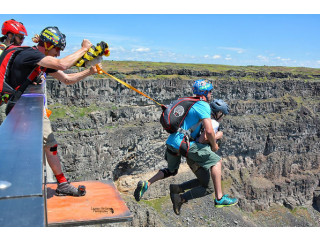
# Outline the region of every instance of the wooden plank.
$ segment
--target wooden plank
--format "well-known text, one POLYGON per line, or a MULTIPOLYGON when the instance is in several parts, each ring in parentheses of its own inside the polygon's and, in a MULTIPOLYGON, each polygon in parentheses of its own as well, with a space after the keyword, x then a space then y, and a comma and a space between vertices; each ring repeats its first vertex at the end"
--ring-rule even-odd
POLYGON ((56 196, 54 195, 57 184, 47 184, 47 210, 48 226, 69 226, 84 225, 98 223, 106 223, 128 221, 132 221, 132 216, 124 201, 122 199, 119 193, 115 187, 112 181, 105 181, 101 182, 97 181, 88 181, 84 182, 72 182, 71 184, 76 187, 79 185, 86 185, 86 195, 81 197, 61 196, 56 196))

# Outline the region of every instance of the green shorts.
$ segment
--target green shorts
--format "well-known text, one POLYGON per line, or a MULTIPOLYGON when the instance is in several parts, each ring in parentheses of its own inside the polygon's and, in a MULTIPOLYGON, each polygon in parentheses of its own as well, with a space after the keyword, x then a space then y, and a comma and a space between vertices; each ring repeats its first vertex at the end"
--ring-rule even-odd
POLYGON ((211 150, 211 148, 209 144, 203 144, 196 142, 194 142, 191 146, 188 153, 188 159, 189 159, 195 162, 207 170, 208 170, 213 166, 215 165, 220 161, 221 157, 219 156, 211 150))
POLYGON ((170 145, 166 145, 167 147, 165 154, 165 160, 166 160, 168 164, 167 168, 168 168, 170 172, 175 172, 173 171, 178 170, 181 162, 181 155, 178 150, 177 150, 171 146, 170 145))
MULTIPOLYGON (((213 166, 217 164, 220 161, 221 157, 219 156, 211 150, 211 148, 209 144, 203 144, 195 142, 191 145, 191 146, 188 153, 188 159, 189 159, 196 163, 200 166, 207 170, 208 170, 213 166)), ((178 170, 181 162, 181 155, 178 150, 167 144, 167 148, 165 154, 165 158, 168 164, 168 168, 171 172, 175 172, 173 171, 178 170)))

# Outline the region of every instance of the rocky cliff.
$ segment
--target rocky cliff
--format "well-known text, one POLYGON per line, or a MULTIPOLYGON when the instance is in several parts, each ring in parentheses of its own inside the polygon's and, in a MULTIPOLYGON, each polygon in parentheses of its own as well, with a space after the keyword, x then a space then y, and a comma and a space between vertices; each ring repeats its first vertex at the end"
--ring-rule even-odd
MULTIPOLYGON (((222 124, 225 137, 220 145, 220 153, 224 159, 224 180, 230 183, 230 192, 240 198, 239 205, 245 210, 265 209, 272 203, 282 203, 294 206, 299 205, 312 204, 314 189, 319 185, 320 145, 319 139, 320 135, 320 84, 317 80, 313 82, 282 80, 261 82, 216 80, 215 85, 214 97, 226 100, 231 108, 231 114, 225 118, 222 124)), ((97 179, 112 178, 116 180, 123 176, 140 174, 166 166, 163 156, 165 139, 168 135, 162 130, 158 120, 162 109, 148 99, 109 79, 89 79, 72 86, 59 85, 57 81, 48 81, 47 85, 49 102, 54 111, 70 105, 80 108, 95 106, 93 110, 84 116, 78 117, 70 111, 67 117, 57 118, 53 123, 53 128, 60 142, 60 155, 63 160, 65 169, 73 179, 97 179)), ((192 81, 169 80, 165 81, 137 81, 133 80, 128 82, 161 103, 166 104, 178 97, 192 95, 191 88, 192 81)))
MULTIPOLYGON (((275 206, 284 206, 292 210, 298 206, 316 206, 319 198, 320 164, 320 79, 311 81, 289 74, 274 74, 265 81, 246 80, 246 76, 242 76, 239 80, 223 80, 217 75, 211 75, 214 82, 214 97, 223 99, 229 103, 232 113, 225 117, 221 125, 224 135, 218 154, 223 157, 223 190, 239 198, 239 208, 248 212, 259 210, 266 210, 275 206), (286 79, 290 76, 297 79, 286 79)), ((72 180, 113 179, 122 193, 131 195, 139 179, 146 179, 159 169, 167 165, 164 159, 165 141, 168 135, 161 127, 159 120, 161 108, 148 99, 121 85, 111 79, 97 79, 90 78, 71 86, 66 86, 49 79, 47 85, 49 108, 53 111, 52 126, 59 144, 59 151, 65 172, 72 180)), ((169 80, 132 80, 126 81, 162 104, 166 104, 179 97, 192 95, 191 86, 193 81, 175 79, 169 80)), ((180 182, 195 177, 183 163, 182 169, 178 175, 170 179, 156 183, 145 195, 145 199, 165 198, 169 193, 168 188, 169 182, 180 182)), ((136 213, 137 204, 128 200, 131 210, 136 213)), ((154 218, 152 226, 171 225, 166 223, 157 224, 154 218)), ((135 225, 149 225, 141 222, 135 225)))

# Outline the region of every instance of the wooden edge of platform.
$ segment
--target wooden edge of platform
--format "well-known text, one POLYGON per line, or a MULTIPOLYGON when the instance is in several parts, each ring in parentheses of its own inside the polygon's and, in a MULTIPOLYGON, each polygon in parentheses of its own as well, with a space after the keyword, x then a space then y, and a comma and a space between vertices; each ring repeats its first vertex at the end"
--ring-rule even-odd
POLYGON ((85 221, 79 221, 69 222, 57 223, 53 223, 47 224, 47 227, 73 227, 87 225, 91 225, 107 223, 116 223, 125 222, 129 222, 133 220, 133 215, 131 215, 131 216, 119 218, 108 219, 104 219, 85 221))

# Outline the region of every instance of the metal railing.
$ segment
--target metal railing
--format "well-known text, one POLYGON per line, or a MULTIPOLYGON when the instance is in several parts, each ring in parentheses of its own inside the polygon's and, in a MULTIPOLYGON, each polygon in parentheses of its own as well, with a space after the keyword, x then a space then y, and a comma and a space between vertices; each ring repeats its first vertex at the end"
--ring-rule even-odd
POLYGON ((30 85, 1 125, 0 128, 0 226, 46 226, 46 203, 43 172, 44 165, 43 162, 43 116, 45 96, 44 92, 45 84, 36 86, 30 85))

